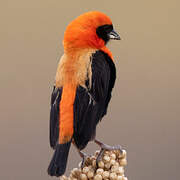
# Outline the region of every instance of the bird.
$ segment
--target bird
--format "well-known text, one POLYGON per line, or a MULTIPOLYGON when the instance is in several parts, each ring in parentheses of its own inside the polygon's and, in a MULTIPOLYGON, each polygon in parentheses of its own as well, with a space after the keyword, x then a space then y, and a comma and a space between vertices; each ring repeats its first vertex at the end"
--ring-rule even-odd
POLYGON ((118 33, 114 30, 111 18, 102 12, 96 11, 91 11, 82 14, 73 20, 67 27, 64 34, 63 47, 64 45, 64 53, 60 59, 56 73, 55 82, 51 96, 50 111, 50 146, 55 150, 47 171, 49 175, 59 177, 65 173, 70 147, 72 143, 76 148, 83 159, 82 163, 82 167, 87 156, 82 150, 86 147, 89 141, 93 141, 101 147, 101 150, 97 160, 99 160, 106 149, 121 149, 121 146, 110 146, 101 142, 96 139, 96 126, 102 119, 106 115, 109 103, 111 99, 112 90, 114 86, 116 78, 116 69, 112 53, 106 46, 110 40, 119 40, 121 39, 118 33))

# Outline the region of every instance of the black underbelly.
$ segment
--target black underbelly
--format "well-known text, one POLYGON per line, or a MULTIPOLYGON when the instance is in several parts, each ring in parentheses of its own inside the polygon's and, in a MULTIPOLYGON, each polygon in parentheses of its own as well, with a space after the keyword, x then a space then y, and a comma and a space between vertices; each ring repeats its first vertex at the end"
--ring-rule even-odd
POLYGON ((104 101, 99 102, 95 102, 91 96, 87 91, 86 89, 82 87, 78 87, 76 95, 76 97, 74 105, 74 134, 73 136, 75 143, 79 149, 81 149, 85 148, 85 147, 90 140, 92 140, 95 135, 97 122, 98 123, 101 120, 105 105, 103 102, 104 101))

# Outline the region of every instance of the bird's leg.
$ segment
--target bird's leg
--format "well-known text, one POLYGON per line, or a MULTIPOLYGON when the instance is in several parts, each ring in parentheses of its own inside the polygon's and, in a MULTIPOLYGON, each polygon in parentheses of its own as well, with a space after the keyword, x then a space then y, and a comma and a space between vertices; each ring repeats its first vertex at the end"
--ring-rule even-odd
POLYGON ((81 165, 81 169, 84 168, 85 164, 86 161, 89 156, 90 155, 88 155, 85 153, 79 150, 78 152, 79 154, 82 159, 81 165))
POLYGON ((79 150, 73 140, 72 142, 73 144, 78 152, 78 153, 82 159, 81 166, 81 170, 85 165, 86 159, 90 156, 85 153, 79 150))
POLYGON ((100 153, 98 154, 96 162, 97 163, 101 160, 103 155, 106 150, 112 151, 113 150, 119 150, 121 154, 123 152, 121 146, 120 145, 112 146, 105 144, 95 139, 94 142, 101 147, 100 153))

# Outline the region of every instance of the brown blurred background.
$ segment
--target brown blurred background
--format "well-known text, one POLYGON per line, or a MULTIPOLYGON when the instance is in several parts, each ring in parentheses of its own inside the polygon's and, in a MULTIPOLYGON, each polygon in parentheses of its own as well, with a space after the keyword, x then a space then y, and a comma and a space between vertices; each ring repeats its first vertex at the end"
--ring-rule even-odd
MULTIPOLYGON (((101 1, 93 0, 89 1, 77 0, 73 1, 63 0, 47 0, 41 1, 33 0, 29 1, 21 0, 2 0, 0 8, 0 74, 1 89, 0 98, 0 180, 38 180, 55 179, 48 176, 46 170, 53 153, 49 145, 49 121, 50 97, 57 65, 60 57, 63 53, 62 41, 65 28, 70 21, 82 13, 91 10, 99 10, 110 16, 113 21, 116 31, 120 33, 122 40, 109 43, 108 47, 112 50, 117 68, 117 81, 113 92, 113 96, 107 115, 97 129, 97 138, 109 144, 120 144, 128 151, 128 163, 126 174, 130 180, 149 180, 154 179, 161 180, 180 179, 179 169, 180 165, 180 145, 179 141, 180 133, 179 129, 180 125, 180 13, 180 1, 153 0, 149 1, 138 0, 132 1, 117 0, 101 1)), ((80 157, 72 146, 70 154, 67 172, 78 164, 80 157)), ((85 151, 91 153, 98 147, 91 142, 85 151)))

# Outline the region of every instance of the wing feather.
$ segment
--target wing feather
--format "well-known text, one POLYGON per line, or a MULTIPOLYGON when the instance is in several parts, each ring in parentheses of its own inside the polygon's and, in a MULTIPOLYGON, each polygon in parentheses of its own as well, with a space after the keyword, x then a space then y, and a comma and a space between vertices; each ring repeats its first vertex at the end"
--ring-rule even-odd
POLYGON ((61 99, 62 89, 61 87, 61 89, 54 87, 53 90, 51 97, 51 101, 50 118, 50 145, 54 150, 58 142, 59 134, 59 104, 61 99))

